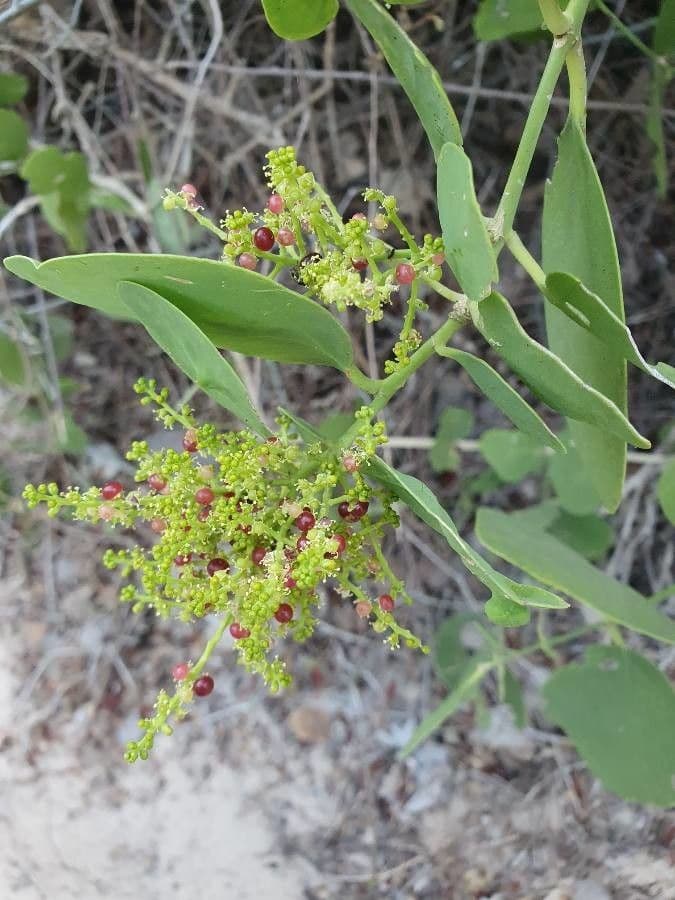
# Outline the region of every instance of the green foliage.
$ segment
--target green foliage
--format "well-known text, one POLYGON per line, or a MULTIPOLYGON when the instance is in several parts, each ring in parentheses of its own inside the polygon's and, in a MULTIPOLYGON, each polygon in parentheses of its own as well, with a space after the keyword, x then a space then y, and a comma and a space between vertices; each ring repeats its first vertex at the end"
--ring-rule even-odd
POLYGON ((25 361, 18 342, 5 333, 0 330, 0 379, 10 384, 17 386, 21 386, 25 384, 28 377, 25 361))
POLYGON ((0 163, 8 162, 13 163, 22 158, 27 150, 28 142, 28 129, 23 119, 14 110, 0 109, 0 163))
POLYGON ((543 22, 538 3, 528 0, 482 0, 474 21, 474 31, 477 38, 482 41, 499 40, 543 30, 543 22))
POLYGON ((569 434, 565 434, 566 454, 554 454, 549 461, 548 470, 548 476, 557 496, 562 509, 575 516, 584 516, 595 512, 601 504, 601 500, 591 477, 583 465, 578 453, 572 443, 569 434))
POLYGON ((28 90, 29 84, 27 79, 22 75, 9 72, 0 72, 0 107, 14 106, 22 101, 28 90))
POLYGON ((273 31, 280 37, 287 40, 304 40, 321 33, 335 17, 339 9, 338 0, 312 0, 308 4, 307 0, 262 0, 263 9, 268 22, 273 31))
POLYGON ((668 461, 660 475, 657 485, 657 494, 660 505, 666 518, 673 524, 675 524, 675 457, 668 461))
POLYGON ((479 444, 480 450, 484 458, 503 482, 518 482, 528 474, 539 470, 543 464, 543 455, 541 445, 530 437, 520 432, 496 428, 486 430, 481 436, 479 444))
POLYGON ((589 649, 584 662, 571 664, 556 671, 543 688, 547 715, 565 730, 592 771, 608 789, 628 800, 665 807, 675 805, 675 693, 664 675, 646 659, 631 650, 597 646, 589 649))
POLYGON ((468 437, 473 427, 474 417, 469 411, 456 407, 447 407, 441 415, 435 437, 434 444, 429 453, 430 464, 434 472, 440 473, 457 469, 459 464, 459 455, 454 446, 455 442, 464 438, 468 437))

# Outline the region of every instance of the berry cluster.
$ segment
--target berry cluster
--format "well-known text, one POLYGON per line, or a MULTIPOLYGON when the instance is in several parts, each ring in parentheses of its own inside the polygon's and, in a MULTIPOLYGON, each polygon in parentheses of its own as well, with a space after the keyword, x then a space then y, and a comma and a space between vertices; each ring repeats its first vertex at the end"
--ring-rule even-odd
POLYGON ((106 551, 103 564, 137 578, 122 588, 121 597, 138 612, 151 607, 161 616, 175 616, 187 622, 212 614, 220 620, 215 634, 196 663, 178 663, 173 671, 175 694, 160 692, 153 716, 140 722, 143 737, 128 746, 127 759, 146 758, 158 732, 170 733, 169 719, 184 716, 192 699, 209 695, 215 684, 204 668, 220 637, 229 632, 242 665, 261 675, 273 692, 291 682, 278 649, 279 639, 288 636, 300 642, 313 634, 323 584, 331 582, 340 596, 350 599, 358 616, 367 617, 390 646, 422 647, 418 639, 398 624, 393 615, 395 597, 410 602, 402 584, 394 576, 380 548, 386 528, 399 523, 388 492, 368 484, 361 471, 384 438, 382 423, 371 424, 371 410, 359 411, 359 432, 350 450, 339 452, 321 444, 301 444, 289 417, 280 416, 278 434, 264 440, 248 431, 221 433, 212 424, 198 425, 188 408, 175 409, 169 404, 167 390, 158 390, 154 381, 142 380, 135 386, 143 404, 154 403, 158 419, 168 427, 183 427, 182 450, 151 451, 145 442, 134 442, 127 457, 137 464, 136 485, 128 490, 118 480, 82 491, 74 487, 60 492, 55 484, 26 487, 24 495, 31 508, 44 501, 51 516, 67 510, 75 518, 133 530, 139 542, 129 549, 106 551), (388 590, 373 603, 362 585, 374 581, 386 584, 388 590))

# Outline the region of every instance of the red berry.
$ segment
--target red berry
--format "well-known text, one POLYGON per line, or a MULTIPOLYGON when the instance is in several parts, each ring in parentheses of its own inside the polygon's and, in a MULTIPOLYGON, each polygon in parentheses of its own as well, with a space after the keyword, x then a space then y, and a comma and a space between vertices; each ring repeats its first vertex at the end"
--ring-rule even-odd
POLYGON ((182 440, 182 445, 185 450, 190 453, 196 452, 198 447, 197 434, 194 429, 188 429, 185 433, 182 440))
POLYGON ((381 609, 385 612, 390 613, 393 611, 395 604, 393 599, 391 595, 387 594, 384 594, 379 597, 378 601, 381 609))
POLYGON ((235 640, 239 640, 247 638, 250 636, 250 631, 239 623, 236 622, 231 624, 229 630, 231 635, 235 640))
POLYGON ((162 491, 167 485, 167 481, 160 475, 156 473, 152 473, 147 479, 149 487, 158 492, 162 491))
POLYGON ((357 521, 364 517, 369 509, 369 503, 366 501, 357 501, 350 511, 349 516, 349 521, 357 521))
POLYGON ((216 572, 223 571, 228 571, 230 567, 228 561, 223 558, 212 558, 206 566, 207 572, 210 577, 214 576, 216 572))
POLYGON ((281 603, 274 614, 275 619, 280 623, 284 624, 289 622, 292 620, 294 612, 289 603, 281 603))
POLYGON ((150 522, 150 527, 153 532, 157 534, 160 534, 164 532, 168 524, 163 519, 157 518, 153 518, 150 522))
POLYGON ((432 263, 437 266, 441 266, 445 261, 445 257, 444 253, 437 253, 432 256, 432 263))
POLYGON ((290 575, 285 578, 284 585, 287 589, 292 590, 297 587, 297 581, 290 575))
POLYGON ((352 265, 355 270, 360 271, 364 271, 368 266, 368 260, 361 258, 352 260, 352 265))
POLYGON ((172 676, 175 681, 182 681, 186 678, 190 668, 187 663, 180 663, 175 665, 172 669, 172 676))
POLYGON ((189 554, 177 555, 174 559, 174 564, 180 567, 184 566, 190 562, 192 558, 192 553, 187 553, 189 554))
POLYGON ((194 199, 198 193, 197 189, 194 185, 190 183, 185 183, 181 188, 179 192, 189 198, 194 199))
POLYGON ((267 548, 260 546, 256 546, 253 550, 251 554, 251 558, 253 563, 258 566, 261 565, 264 558, 267 553, 267 548))
POLYGON ((360 618, 366 618, 370 613, 372 608, 370 603, 367 601, 359 601, 355 606, 355 610, 357 614, 360 618))
POLYGON ((339 557, 345 551, 347 544, 347 539, 345 535, 341 534, 333 534, 333 539, 336 543, 337 546, 336 553, 339 557))
POLYGON ((295 520, 295 524, 298 529, 303 532, 306 532, 314 528, 316 521, 314 514, 306 506, 295 520))
POLYGON ((403 285, 412 283, 417 275, 414 267, 407 263, 400 263, 396 266, 395 273, 395 278, 398 284, 403 285))
POLYGON ((271 229, 265 226, 263 226, 255 230, 253 237, 253 242, 256 248, 261 251, 269 251, 273 248, 275 241, 274 235, 271 229))
POLYGON ((296 545, 298 551, 302 552, 310 546, 310 542, 306 535, 302 534, 298 539, 296 545))
POLYGON ((252 254, 245 252, 240 255, 238 260, 239 266, 248 270, 252 271, 256 270, 257 266, 257 258, 252 254))
POLYGON ((204 487, 197 490, 195 494, 195 500, 199 505, 206 506, 210 505, 216 497, 214 493, 209 487, 204 487))
POLYGON ((277 193, 273 193, 269 198, 267 203, 267 207, 269 211, 276 215, 278 215, 283 211, 284 207, 284 201, 282 197, 277 193))
POLYGON ((207 696, 214 690, 214 679, 209 675, 202 675, 193 683, 193 691, 196 696, 203 697, 207 696))
POLYGON ((197 515, 198 521, 203 522, 207 520, 212 511, 212 506, 208 505, 200 509, 197 515))
POLYGON ((338 506, 337 510, 340 517, 344 519, 347 519, 349 515, 349 503, 346 501, 342 501, 338 506))
POLYGON ((278 230, 277 235, 277 239, 278 243, 282 246, 292 246, 295 242, 295 235, 293 231, 288 228, 283 227, 278 230))
POLYGON ((123 489, 123 485, 118 481, 108 481, 101 487, 101 496, 106 500, 112 500, 119 496, 123 489))

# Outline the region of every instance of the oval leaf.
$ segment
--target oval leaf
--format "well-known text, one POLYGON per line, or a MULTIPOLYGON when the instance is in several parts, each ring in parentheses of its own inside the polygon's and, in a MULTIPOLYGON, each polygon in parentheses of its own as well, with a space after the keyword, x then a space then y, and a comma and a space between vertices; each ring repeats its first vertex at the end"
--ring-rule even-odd
MULTIPOLYGON (((626 441, 640 448, 650 448, 650 442, 636 431, 619 408, 606 396, 584 381, 552 352, 531 338, 522 328, 509 304, 500 294, 494 292, 480 304, 472 304, 471 309, 475 324, 494 349, 545 403, 570 418, 585 423, 595 423, 594 432, 603 429, 602 434, 616 435, 622 444, 626 441)), ((574 443, 578 445, 576 434, 574 443)))
MULTIPOLYGON (((624 321, 623 300, 619 262, 610 218, 601 184, 583 134, 577 122, 570 116, 558 142, 558 158, 551 181, 546 186, 542 232, 543 266, 547 273, 565 271, 582 280, 586 287, 600 296, 619 320, 624 321)), ((591 334, 583 332, 559 310, 547 304, 545 309, 549 347, 585 382, 607 398, 625 415, 627 407, 627 387, 626 364, 622 353, 604 344, 591 334)), ((625 473, 627 437, 610 428, 602 420, 583 419, 570 423, 575 445, 607 509, 613 512, 620 502, 625 473)))
POLYGON ((68 300, 96 308, 114 317, 129 317, 129 312, 116 293, 118 281, 129 280, 155 291, 188 316, 219 347, 281 362, 326 365, 345 371, 353 365, 351 341, 346 331, 329 312, 312 301, 277 284, 262 275, 212 260, 161 254, 120 254, 110 253, 56 258, 40 264, 19 255, 4 260, 7 269, 22 278, 68 300))
POLYGON ((593 647, 584 662, 568 665, 556 671, 546 683, 542 692, 546 702, 546 714, 569 735, 581 756, 607 789, 627 800, 667 807, 675 805, 675 692, 663 674, 645 658, 632 651, 614 647, 593 647))
POLYGON ((582 556, 551 535, 545 533, 539 526, 530 524, 526 515, 513 514, 509 515, 493 509, 482 508, 477 512, 476 533, 481 543, 497 555, 520 568, 541 582, 560 590, 609 619, 639 632, 671 644, 675 643, 675 622, 661 614, 646 598, 628 586, 615 580, 591 564, 582 556))
POLYGON ((321 33, 334 18, 339 10, 338 0, 274 0, 262 0, 263 9, 268 23, 273 31, 280 37, 287 40, 304 40, 321 33))
POLYGON ((443 147, 438 160, 437 183, 438 207, 446 257, 462 289, 471 301, 480 301, 490 293, 492 283, 498 280, 496 256, 476 197, 471 162, 460 146, 450 143, 443 147))
POLYGON ((118 291, 121 302, 146 329, 152 338, 190 379, 219 404, 233 413, 246 425, 259 435, 266 436, 270 433, 254 409, 243 384, 232 367, 221 355, 204 333, 181 311, 155 292, 141 285, 125 281, 119 284, 118 291))
POLYGON ((28 372, 25 364, 24 357, 20 349, 20 345, 6 334, 0 331, 0 379, 16 386, 21 386, 25 384, 28 379, 28 372))
POLYGON ((451 142, 458 145, 462 144, 461 129, 455 113, 448 99, 437 71, 394 19, 377 0, 346 0, 346 5, 351 12, 364 26, 372 36, 411 102, 427 135, 437 159, 444 144, 451 142))
POLYGON ((540 443, 558 451, 565 452, 564 446, 561 442, 529 404, 503 379, 501 375, 482 359, 467 352, 453 348, 437 348, 437 353, 454 360, 459 363, 479 389, 522 433, 528 435, 540 443))
POLYGON ((479 439, 479 449, 485 460, 497 474, 501 480, 507 483, 514 483, 520 481, 528 474, 541 468, 543 464, 543 447, 528 436, 514 430, 494 428, 485 430, 479 439))
POLYGON ((14 162, 23 157, 28 147, 28 128, 23 119, 13 110, 0 109, 0 162, 14 162))
POLYGON ((28 79, 22 75, 9 72, 0 72, 0 106, 13 106, 21 101, 27 93, 29 85, 28 79))

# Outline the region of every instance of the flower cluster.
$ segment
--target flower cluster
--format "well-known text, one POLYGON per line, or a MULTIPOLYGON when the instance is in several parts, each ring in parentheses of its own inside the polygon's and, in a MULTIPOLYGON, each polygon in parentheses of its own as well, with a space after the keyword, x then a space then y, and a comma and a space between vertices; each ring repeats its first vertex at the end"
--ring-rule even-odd
POLYGON ((289 416, 280 415, 278 433, 265 440, 246 430, 222 433, 210 424, 198 425, 188 408, 175 409, 153 380, 140 380, 136 386, 142 402, 155 404, 158 418, 167 428, 182 427, 182 450, 151 451, 146 442, 134 442, 127 457, 137 464, 136 485, 128 490, 117 480, 82 491, 74 487, 61 492, 55 484, 26 487, 24 495, 31 508, 44 501, 51 516, 68 510, 74 518, 134 530, 139 542, 129 549, 106 551, 103 564, 135 579, 121 590, 121 599, 130 603, 136 613, 151 607, 159 616, 176 616, 187 623, 211 614, 219 619, 217 630, 197 662, 178 663, 174 670, 175 693, 160 692, 153 716, 140 722, 144 737, 128 746, 127 759, 146 758, 158 732, 170 733, 169 719, 184 716, 193 697, 208 695, 214 681, 203 669, 220 638, 228 630, 242 664, 251 672, 259 673, 273 692, 289 684, 290 678, 278 648, 284 636, 303 642, 315 629, 322 585, 331 582, 339 595, 353 604, 357 615, 368 619, 390 646, 423 647, 418 639, 395 621, 395 600, 410 601, 402 584, 394 576, 381 550, 385 530, 399 523, 388 492, 370 485, 361 472, 385 438, 382 423, 371 423, 372 413, 367 407, 358 413, 354 443, 340 452, 319 442, 302 443, 289 416), (387 592, 370 597, 363 585, 380 582, 387 592))

